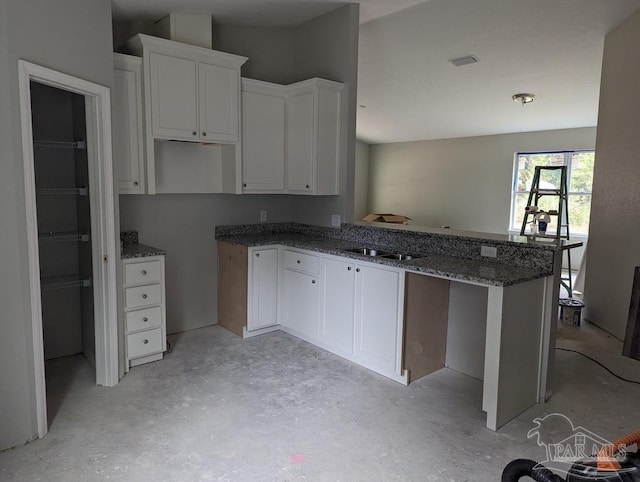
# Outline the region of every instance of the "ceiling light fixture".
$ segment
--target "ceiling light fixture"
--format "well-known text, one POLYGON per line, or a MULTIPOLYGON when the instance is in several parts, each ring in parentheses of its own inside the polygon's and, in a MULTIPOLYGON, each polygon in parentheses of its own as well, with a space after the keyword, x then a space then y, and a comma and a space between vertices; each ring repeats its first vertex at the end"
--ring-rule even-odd
POLYGON ((524 93, 519 93, 512 96, 513 101, 517 103, 521 103, 523 107, 526 104, 531 103, 535 100, 536 96, 534 94, 524 93))

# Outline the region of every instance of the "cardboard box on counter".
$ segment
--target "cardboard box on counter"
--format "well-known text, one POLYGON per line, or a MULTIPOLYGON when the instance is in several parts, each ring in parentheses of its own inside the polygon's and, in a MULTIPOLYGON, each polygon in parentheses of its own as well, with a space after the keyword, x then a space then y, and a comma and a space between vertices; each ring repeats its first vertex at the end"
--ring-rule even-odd
POLYGON ((381 214, 373 213, 364 217, 362 221, 371 222, 380 222, 400 224, 407 224, 412 219, 404 215, 390 214, 381 214))

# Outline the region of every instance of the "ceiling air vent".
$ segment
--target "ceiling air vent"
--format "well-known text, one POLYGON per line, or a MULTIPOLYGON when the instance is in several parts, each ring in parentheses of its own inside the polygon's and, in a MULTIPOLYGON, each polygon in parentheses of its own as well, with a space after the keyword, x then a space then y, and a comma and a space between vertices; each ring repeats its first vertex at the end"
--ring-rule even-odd
POLYGON ((449 59, 449 63, 450 61, 454 66, 459 67, 464 65, 473 64, 479 62, 479 61, 475 56, 471 55, 468 56, 460 57, 459 58, 449 59))

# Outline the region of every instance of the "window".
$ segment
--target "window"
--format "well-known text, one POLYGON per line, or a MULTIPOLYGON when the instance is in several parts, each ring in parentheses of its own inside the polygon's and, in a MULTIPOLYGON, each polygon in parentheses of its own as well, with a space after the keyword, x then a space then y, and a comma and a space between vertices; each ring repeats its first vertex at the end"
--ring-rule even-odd
MULTIPOLYGON (((570 234, 588 235, 595 152, 591 151, 569 151, 547 152, 517 153, 515 157, 514 177, 512 191, 510 229, 520 231, 535 170, 535 166, 567 166, 568 186, 568 209, 570 234)), ((560 184, 560 173, 551 171, 547 172, 542 171, 540 181, 540 188, 558 189, 560 184)), ((552 196, 544 196, 539 201, 539 209, 546 210, 558 210, 558 197, 552 196)), ((557 216, 553 216, 547 233, 555 233, 557 229, 557 216)))

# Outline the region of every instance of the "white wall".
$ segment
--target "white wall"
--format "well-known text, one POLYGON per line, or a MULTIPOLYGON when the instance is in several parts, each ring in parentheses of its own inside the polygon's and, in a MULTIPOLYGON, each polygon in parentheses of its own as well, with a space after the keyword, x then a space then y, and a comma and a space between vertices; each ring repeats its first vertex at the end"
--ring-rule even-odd
POLYGON ((634 267, 640 264, 640 189, 638 185, 640 178, 640 99, 637 95, 640 77, 640 13, 638 10, 605 38, 600 96, 593 197, 590 225, 591 229, 585 283, 585 318, 597 324, 620 339, 624 337, 629 308, 634 267))
POLYGON ((121 230, 138 230, 140 242, 166 249, 166 283, 167 333, 174 333, 217 323, 217 245, 214 238, 215 225, 254 223, 259 222, 259 210, 267 210, 269 222, 291 221, 291 202, 288 196, 268 195, 180 194, 160 194, 151 196, 120 195, 121 230))
POLYGON ((346 113, 341 127, 342 143, 339 175, 340 183, 338 196, 299 196, 294 205, 294 221, 330 226, 332 214, 339 214, 343 222, 353 220, 354 204, 353 190, 355 171, 355 150, 357 77, 359 21, 359 4, 351 3, 298 26, 295 33, 295 43, 294 60, 300 80, 312 77, 319 77, 345 83, 343 94, 343 108, 346 113))
POLYGON ((355 169, 354 196, 354 220, 359 221, 368 214, 369 166, 369 145, 358 140, 356 144, 355 169))
POLYGON ((0 449, 22 444, 36 435, 33 356, 31 346, 31 317, 29 301, 28 266, 26 247, 26 230, 17 66, 17 59, 23 59, 107 86, 112 86, 113 73, 110 0, 0 0, 0 146, 0 206, 0 245, 2 249, 0 256, 0 375, 0 449))
POLYGON ((402 214, 412 218, 414 224, 438 227, 444 225, 457 229, 486 232, 504 233, 508 230, 513 172, 514 152, 521 151, 574 149, 593 149, 595 145, 595 128, 560 130, 446 139, 391 144, 371 145, 369 160, 369 210, 373 212, 402 214))

